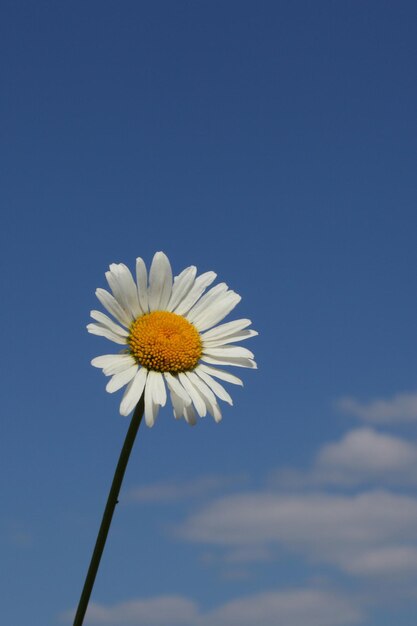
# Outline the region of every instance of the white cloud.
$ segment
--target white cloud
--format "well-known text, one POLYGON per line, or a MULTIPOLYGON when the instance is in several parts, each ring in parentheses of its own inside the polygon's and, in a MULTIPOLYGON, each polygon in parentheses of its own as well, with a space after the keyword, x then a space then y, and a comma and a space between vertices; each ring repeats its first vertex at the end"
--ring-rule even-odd
MULTIPOLYGON (((116 624, 124 626, 254 626, 258 624, 265 626, 299 626, 307 623, 311 626, 352 626, 359 623, 363 620, 362 612, 350 598, 339 593, 329 591, 305 588, 297 589, 275 590, 236 599, 207 612, 200 611, 195 603, 185 597, 177 596, 156 597, 149 599, 139 599, 111 606, 92 604, 87 613, 86 626, 116 624)), ((65 620, 71 620, 70 616, 66 615, 65 620)))
POLYGON ((270 552, 266 546, 250 544, 236 547, 228 552, 226 559, 227 563, 247 563, 253 561, 259 562, 260 561, 269 561, 271 556, 270 552))
POLYGON ((406 486, 417 482, 417 445, 395 436, 378 432, 368 427, 354 429, 347 433, 338 441, 323 445, 310 468, 306 471, 291 469, 279 470, 273 474, 273 480, 275 484, 287 489, 325 485, 349 486, 363 484, 375 483, 379 485, 389 485, 398 484, 406 486))
MULTIPOLYGON (((180 533, 184 540, 222 547, 225 551, 248 546, 269 547, 272 554, 277 547, 286 549, 309 560, 328 563, 348 573, 372 574, 372 567, 361 566, 359 560, 354 565, 354 559, 367 552, 390 548, 394 549, 398 544, 407 543, 414 549, 414 543, 417 538, 417 499, 409 496, 374 490, 356 495, 339 495, 324 493, 279 494, 271 492, 242 494, 219 499, 189 517, 182 525, 180 533)), ((398 557, 395 564, 380 556, 380 570, 400 572, 402 565, 407 572, 410 564, 398 557)))
POLYGON ((368 403, 362 403, 354 398, 349 396, 340 398, 337 402, 337 407, 342 411, 353 415, 367 421, 379 424, 401 422, 412 422, 417 421, 417 393, 399 393, 388 399, 377 398, 368 403))
POLYGON ((393 546, 381 547, 365 551, 345 558, 344 569, 350 573, 374 577, 403 575, 417 573, 417 547, 408 545, 402 545, 398 546, 393 546))
POLYGON ((313 626, 349 626, 361 622, 363 617, 358 607, 350 600, 338 594, 325 591, 310 589, 292 589, 280 591, 271 591, 232 601, 213 611, 202 619, 202 626, 253 626, 257 625, 268 626, 299 626, 304 623, 313 626))
POLYGON ((350 471, 355 467, 359 471, 372 472, 402 470, 417 462, 417 446, 394 436, 379 433, 369 428, 360 428, 347 433, 340 442, 324 445, 318 456, 318 465, 327 468, 335 468, 350 471))
MULTIPOLYGON (((195 602, 180 596, 160 596, 148 599, 139 599, 121 603, 111 606, 94 603, 90 603, 86 617, 86 626, 100 624, 113 626, 117 624, 121 626, 183 626, 194 625, 198 617, 198 610, 195 602)), ((73 613, 63 615, 63 621, 72 621, 73 613)))
POLYGON ((224 490, 239 483, 244 482, 246 476, 240 475, 233 476, 219 475, 207 475, 189 480, 180 480, 155 483, 130 489, 127 495, 127 500, 139 502, 167 503, 185 499, 191 499, 206 496, 220 490, 224 490))
POLYGON ((359 482, 377 478, 382 478, 391 481, 407 482, 416 474, 417 466, 417 446, 397 437, 377 432, 369 428, 360 428, 349 432, 338 442, 324 445, 319 452, 313 473, 319 478, 325 479, 327 474, 331 479, 341 482, 359 482))

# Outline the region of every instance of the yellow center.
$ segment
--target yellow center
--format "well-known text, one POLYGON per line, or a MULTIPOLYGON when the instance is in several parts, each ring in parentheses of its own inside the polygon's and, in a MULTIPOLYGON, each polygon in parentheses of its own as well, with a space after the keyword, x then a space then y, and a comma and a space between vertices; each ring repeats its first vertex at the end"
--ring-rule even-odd
POLYGON ((202 345, 199 333, 193 325, 183 317, 174 313, 166 311, 154 311, 138 318, 132 323, 128 340, 131 353, 141 365, 150 370, 155 370, 161 372, 184 372, 195 368, 202 353, 202 345))

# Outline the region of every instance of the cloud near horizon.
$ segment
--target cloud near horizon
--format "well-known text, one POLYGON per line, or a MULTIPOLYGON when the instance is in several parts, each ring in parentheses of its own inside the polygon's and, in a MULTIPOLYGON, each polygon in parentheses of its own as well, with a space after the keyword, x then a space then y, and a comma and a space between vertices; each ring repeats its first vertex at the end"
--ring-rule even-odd
POLYGON ((398 575, 402 571, 417 570, 417 499, 410 496, 395 494, 380 489, 357 494, 342 495, 319 492, 314 493, 282 494, 271 492, 251 492, 218 499, 188 517, 177 531, 185 541, 215 546, 224 550, 227 555, 248 546, 269 548, 271 554, 280 549, 290 550, 294 554, 313 562, 330 564, 340 570, 350 574, 371 575, 398 575), (379 562, 378 568, 370 566, 370 561, 379 562), (387 557, 396 554, 395 563, 387 557))
POLYGON ((142 485, 131 488, 128 492, 126 497, 127 501, 133 502, 160 504, 164 504, 186 499, 195 499, 208 496, 213 494, 246 482, 247 477, 243 473, 236 475, 226 475, 216 474, 200 476, 192 479, 163 481, 146 485, 142 485))
POLYGON ((397 436, 379 432, 369 427, 361 427, 349 431, 338 441, 326 443, 320 448, 308 470, 302 470, 291 468, 285 468, 277 470, 271 474, 271 481, 275 486, 286 489, 329 486, 348 487, 371 484, 381 486, 401 485, 402 486, 413 485, 417 484, 417 445, 397 436))
MULTIPOLYGON (((184 480, 161 482, 131 489, 127 497, 128 501, 168 504, 187 499, 193 502, 192 512, 174 529, 174 537, 210 549, 213 563, 221 563, 223 576, 231 566, 265 561, 276 562, 284 555, 316 569, 317 574, 330 567, 335 575, 350 581, 346 592, 308 586, 274 589, 233 599, 208 610, 186 596, 168 595, 127 601, 112 605, 94 603, 90 605, 86 626, 201 626, 277 626, 297 626, 307 623, 311 626, 352 626, 363 623, 370 606, 384 600, 412 594, 417 583, 417 496, 409 490, 417 483, 417 445, 400 437, 365 426, 349 430, 337 440, 324 443, 318 450, 307 469, 290 468, 277 470, 268 486, 258 489, 249 489, 247 475, 207 475, 184 480), (354 593, 355 588, 365 590, 366 602, 354 593)), ((377 401, 370 404, 373 421, 382 420, 383 411, 377 401)), ((393 419, 394 409, 389 413, 385 403, 384 421, 393 419)), ((62 618, 69 623, 71 616, 68 612, 62 618)), ((395 416, 401 414, 397 406, 395 416)))
POLYGON ((351 396, 345 396, 336 401, 336 407, 341 411, 359 418, 365 421, 377 424, 393 424, 401 422, 417 422, 417 392, 410 392, 408 393, 399 393, 387 399, 381 398, 377 398, 367 403, 361 402, 351 396))
MULTIPOLYGON (((307 623, 311 626, 352 626, 362 623, 364 616, 354 600, 348 596, 337 592, 305 587, 297 588, 273 590, 234 599, 206 612, 194 602, 183 596, 159 596, 147 599, 137 599, 113 605, 91 603, 86 618, 86 626, 106 625, 111 626, 115 624, 122 626, 253 626, 258 623, 264 626, 297 626, 307 623)), ((61 616, 61 621, 70 623, 73 613, 68 612, 61 616)))

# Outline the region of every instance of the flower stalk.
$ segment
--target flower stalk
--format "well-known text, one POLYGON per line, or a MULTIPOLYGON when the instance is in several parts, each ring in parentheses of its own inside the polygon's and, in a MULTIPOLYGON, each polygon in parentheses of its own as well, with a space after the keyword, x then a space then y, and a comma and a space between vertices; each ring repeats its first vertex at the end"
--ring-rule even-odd
POLYGON ((95 580, 111 523, 115 508, 118 502, 118 497, 131 451, 144 413, 144 395, 143 393, 134 411, 131 421, 120 455, 111 486, 91 560, 78 606, 74 621, 73 626, 82 626, 95 580))

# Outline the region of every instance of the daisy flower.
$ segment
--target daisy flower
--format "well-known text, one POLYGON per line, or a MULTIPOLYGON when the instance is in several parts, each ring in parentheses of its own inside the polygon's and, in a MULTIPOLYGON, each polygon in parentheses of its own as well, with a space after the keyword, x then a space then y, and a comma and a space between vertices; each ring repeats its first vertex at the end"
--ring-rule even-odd
POLYGON ((92 359, 92 365, 102 369, 104 374, 111 377, 105 389, 112 394, 126 385, 120 406, 120 414, 127 415, 133 410, 144 392, 145 420, 148 426, 153 426, 160 407, 166 405, 168 390, 176 419, 183 417, 190 424, 195 424, 197 415, 203 417, 209 412, 217 422, 222 418, 217 398, 232 404, 231 396, 217 379, 239 385, 243 385, 241 379, 221 368, 227 366, 257 368, 251 351, 235 343, 256 335, 256 331, 247 328, 252 322, 247 318, 219 324, 234 308, 242 298, 224 283, 208 288, 215 280, 216 274, 210 271, 197 276, 196 266, 189 266, 173 279, 170 262, 164 252, 157 252, 154 256, 148 276, 144 261, 140 257, 136 261, 136 282, 125 264, 111 264, 106 276, 111 292, 100 288, 96 290, 97 298, 113 319, 106 314, 96 310, 90 312, 94 322, 86 326, 89 332, 127 347, 120 353, 100 356, 92 359))

